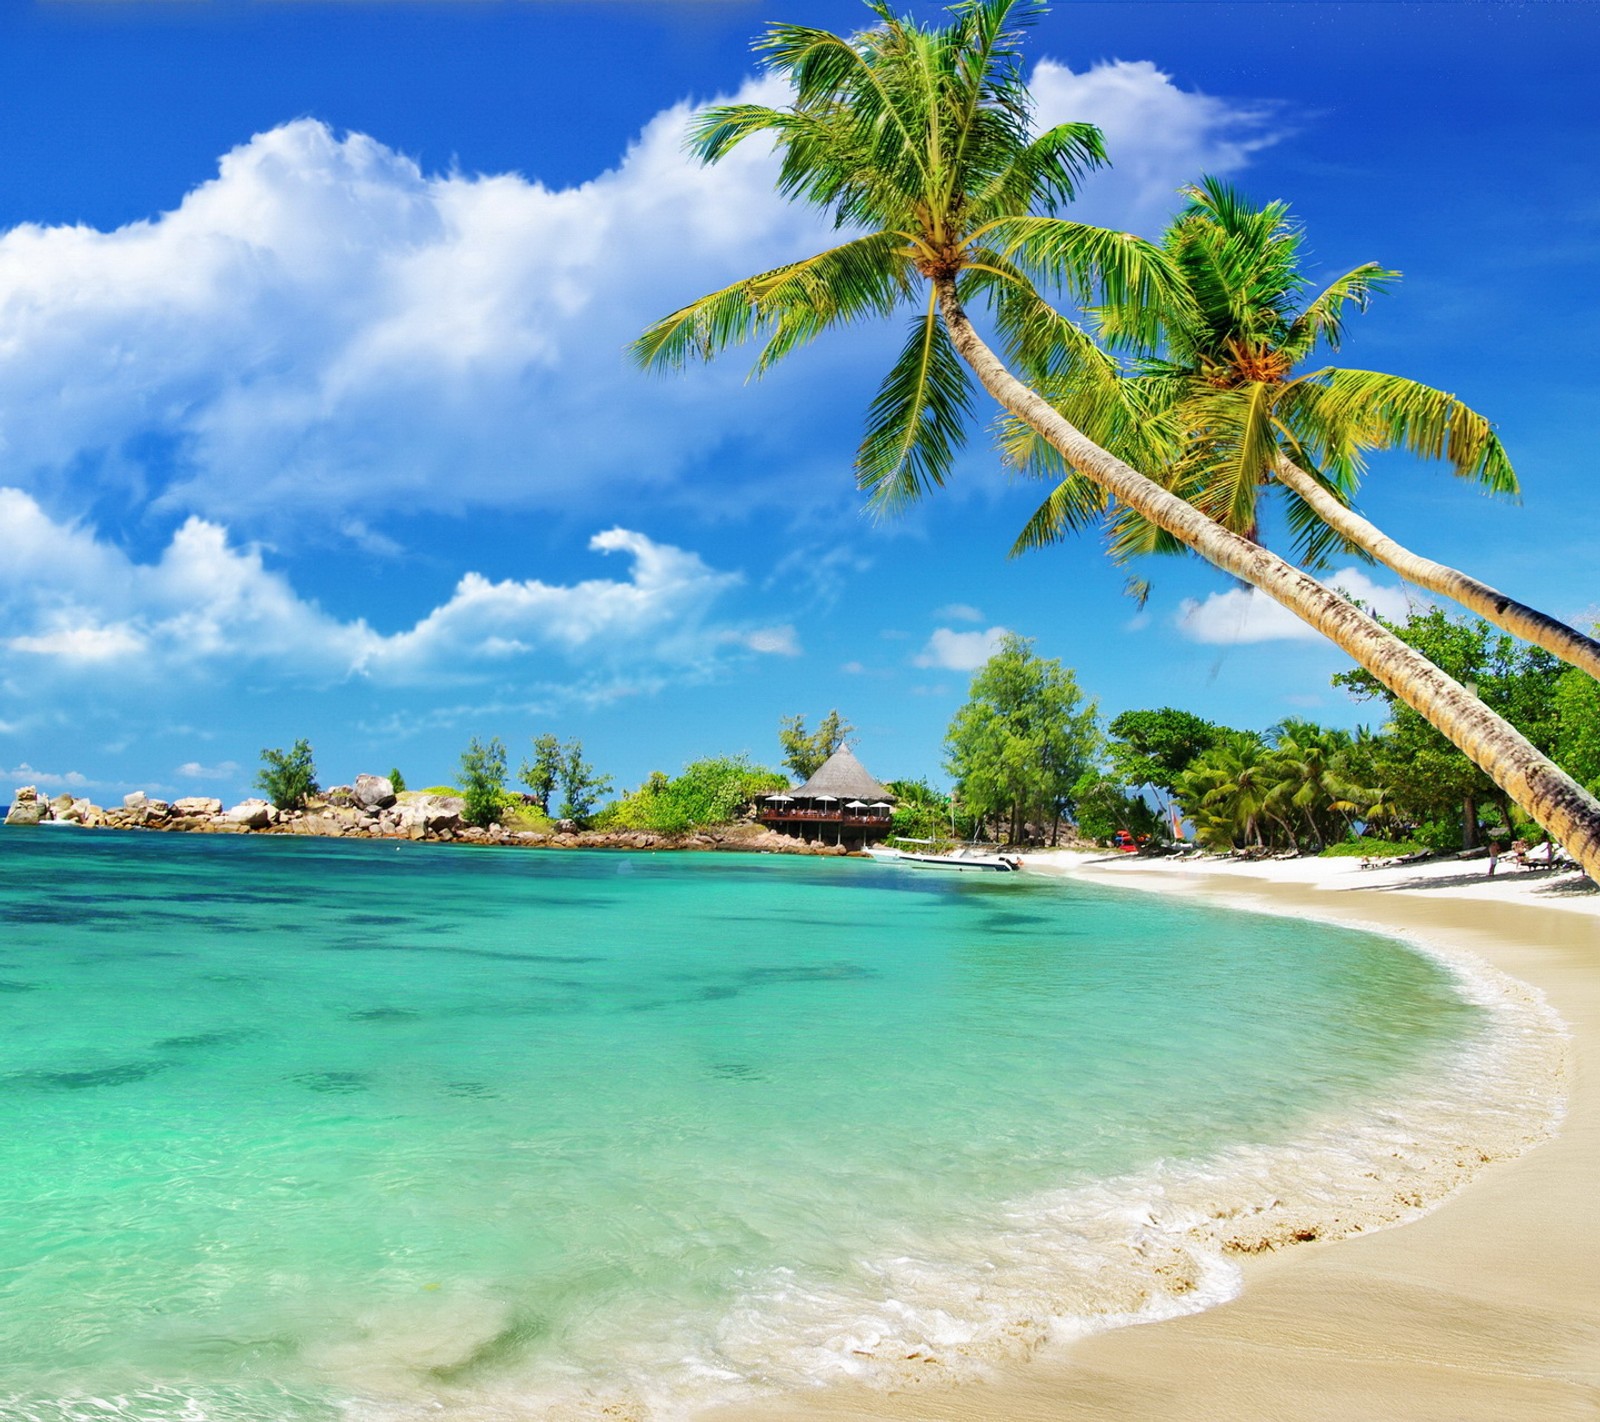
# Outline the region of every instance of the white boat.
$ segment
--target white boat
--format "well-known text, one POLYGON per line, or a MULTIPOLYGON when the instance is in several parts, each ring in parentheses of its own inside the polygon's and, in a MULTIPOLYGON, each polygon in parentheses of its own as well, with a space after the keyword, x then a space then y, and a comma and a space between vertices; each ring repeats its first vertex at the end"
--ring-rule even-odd
POLYGON ((903 864, 909 867, 924 867, 965 872, 1018 872, 1023 865, 1020 857, 982 851, 972 846, 959 846, 946 852, 933 852, 931 847, 937 841, 902 838, 901 844, 931 846, 926 849, 902 849, 886 845, 865 848, 864 853, 877 862, 903 864))

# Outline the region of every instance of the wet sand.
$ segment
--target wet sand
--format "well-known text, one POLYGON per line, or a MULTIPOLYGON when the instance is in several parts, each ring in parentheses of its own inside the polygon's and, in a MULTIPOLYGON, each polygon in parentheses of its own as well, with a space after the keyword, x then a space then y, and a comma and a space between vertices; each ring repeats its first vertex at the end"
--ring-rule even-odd
POLYGON ((1447 951, 1472 955, 1539 990, 1569 1028, 1567 1112, 1556 1137, 1513 1160, 1491 1164, 1442 1206, 1404 1225, 1331 1243, 1312 1242, 1246 1260, 1243 1292, 1230 1303, 1177 1320, 1115 1330, 1047 1349, 1027 1364, 997 1372, 989 1382, 897 1392, 844 1387, 706 1414, 720 1422, 813 1422, 889 1418, 947 1422, 1214 1419, 1218 1422, 1378 1422, 1533 1422, 1600 1417, 1600 980, 1600 896, 1581 891, 1576 877, 1502 869, 1491 881, 1480 862, 1363 871, 1351 862, 1309 860, 1253 865, 1106 860, 1062 855, 1036 869, 1367 926, 1425 939, 1447 951))

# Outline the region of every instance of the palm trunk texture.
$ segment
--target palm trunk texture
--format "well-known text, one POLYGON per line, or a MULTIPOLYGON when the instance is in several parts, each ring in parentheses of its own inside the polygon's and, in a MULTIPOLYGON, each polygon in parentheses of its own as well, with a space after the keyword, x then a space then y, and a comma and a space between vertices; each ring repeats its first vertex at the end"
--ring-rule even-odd
POLYGON ((1274 469, 1278 481, 1300 497, 1330 528, 1414 585, 1448 598, 1521 639, 1538 646, 1600 680, 1600 643, 1554 618, 1524 604, 1454 568, 1429 560, 1402 546, 1364 518, 1341 503, 1303 469, 1281 456, 1274 469))
POLYGON ((978 334, 965 313, 951 276, 935 278, 942 315, 954 346, 998 404, 1042 436, 1073 468, 1221 569, 1261 590, 1328 638, 1432 724, 1498 784, 1594 878, 1600 881, 1600 803, 1544 756, 1514 728, 1429 661, 1337 593, 1270 551, 1230 532, 1088 439, 1038 394, 1017 379, 978 334))

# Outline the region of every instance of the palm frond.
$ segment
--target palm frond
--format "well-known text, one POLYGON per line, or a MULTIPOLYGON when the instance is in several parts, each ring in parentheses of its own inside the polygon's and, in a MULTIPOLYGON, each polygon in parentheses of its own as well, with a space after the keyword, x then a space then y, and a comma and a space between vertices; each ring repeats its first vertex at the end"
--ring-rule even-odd
POLYGON ((1103 488, 1069 469, 1033 514, 1015 540, 1010 551, 1012 557, 1060 542, 1097 524, 1103 519, 1109 506, 1108 495, 1103 488))
POLYGON ((945 483, 957 451, 964 446, 966 425, 972 410, 972 384, 966 368, 956 353, 938 312, 936 301, 931 297, 924 313, 912 323, 905 346, 883 382, 868 413, 867 432, 859 448, 856 463, 858 483, 879 509, 890 510, 945 483))
POLYGON ((1510 497, 1518 495, 1519 485, 1508 457, 1489 420, 1451 395, 1403 377, 1362 370, 1328 369, 1309 375, 1286 395, 1293 424, 1315 438, 1318 432, 1342 428, 1357 432, 1356 436, 1366 448, 1405 449, 1423 458, 1448 461, 1457 476, 1477 482, 1489 492, 1510 497))
MULTIPOLYGON (((1100 304, 1133 309, 1186 306, 1190 298, 1180 275, 1164 251, 1132 234, 1049 217, 1016 216, 994 220, 980 235, 1037 284, 1046 283, 1059 287, 1085 306, 1099 300, 1100 304)), ((1154 319, 1136 334, 1153 345, 1157 333, 1154 319)))
POLYGON ((1373 295, 1385 293, 1400 278, 1400 272, 1382 268, 1375 263, 1366 263, 1333 280, 1302 311, 1292 322, 1281 343, 1284 350, 1296 360, 1303 359, 1311 353, 1319 341, 1336 351, 1343 339, 1345 307, 1352 304, 1359 311, 1366 311, 1373 295))
POLYGON ((629 348, 636 362, 648 368, 678 369, 693 359, 708 359, 722 350, 745 343, 765 332, 769 339, 754 372, 763 373, 773 362, 826 329, 869 316, 889 315, 911 292, 909 261, 897 233, 876 233, 740 281, 704 297, 654 323, 629 348))

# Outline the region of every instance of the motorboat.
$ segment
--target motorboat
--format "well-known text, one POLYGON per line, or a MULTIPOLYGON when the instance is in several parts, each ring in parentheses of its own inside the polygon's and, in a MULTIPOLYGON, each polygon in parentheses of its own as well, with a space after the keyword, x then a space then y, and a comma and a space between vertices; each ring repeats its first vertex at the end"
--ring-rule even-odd
POLYGON ((898 844, 916 846, 912 848, 901 848, 889 845, 868 847, 863 852, 870 858, 878 862, 965 872, 1018 872, 1023 866, 1019 856, 990 852, 974 846, 959 846, 946 851, 934 851, 937 841, 901 838, 898 844))

